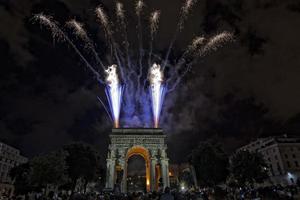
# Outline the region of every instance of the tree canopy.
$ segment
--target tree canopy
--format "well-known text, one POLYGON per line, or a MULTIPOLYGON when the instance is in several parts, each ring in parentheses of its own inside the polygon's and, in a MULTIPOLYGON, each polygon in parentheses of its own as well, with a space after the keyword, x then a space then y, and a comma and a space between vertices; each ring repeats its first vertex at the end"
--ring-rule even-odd
POLYGON ((268 167, 261 154, 257 152, 252 152, 241 150, 243 151, 239 151, 232 156, 230 162, 230 166, 229 168, 232 175, 239 185, 244 186, 248 184, 259 183, 264 182, 262 181, 268 177, 268 167))
POLYGON ((197 178, 199 186, 215 186, 220 183, 225 182, 228 172, 227 168, 228 166, 228 158, 224 151, 219 144, 212 142, 201 142, 198 147, 193 150, 190 156, 190 163, 194 166, 196 173, 197 178))

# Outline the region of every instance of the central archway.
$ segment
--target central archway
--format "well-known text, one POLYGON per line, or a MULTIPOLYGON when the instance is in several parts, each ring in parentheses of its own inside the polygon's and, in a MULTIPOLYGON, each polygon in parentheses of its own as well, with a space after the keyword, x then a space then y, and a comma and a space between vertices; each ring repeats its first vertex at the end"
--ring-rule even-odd
MULTIPOLYGON (((146 189, 148 193, 150 190, 150 154, 148 150, 141 146, 134 146, 129 149, 128 150, 127 152, 125 161, 126 161, 124 172, 126 175, 127 178, 128 168, 128 161, 132 156, 137 155, 141 156, 145 161, 146 173, 146 189)), ((123 187, 127 188, 127 181, 125 182, 126 186, 123 187)))

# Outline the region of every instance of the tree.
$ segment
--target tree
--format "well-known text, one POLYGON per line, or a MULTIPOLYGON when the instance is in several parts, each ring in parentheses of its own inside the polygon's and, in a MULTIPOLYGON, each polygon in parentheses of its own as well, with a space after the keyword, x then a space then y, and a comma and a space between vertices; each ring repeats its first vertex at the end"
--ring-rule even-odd
POLYGON ((257 152, 252 152, 246 151, 242 150, 244 151, 239 151, 233 155, 230 161, 230 165, 229 169, 232 176, 237 182, 240 186, 244 186, 248 184, 252 184, 256 182, 261 183, 268 177, 267 169, 267 165, 263 158, 261 154, 257 152))
POLYGON ((10 170, 9 175, 12 178, 15 190, 14 191, 15 194, 17 195, 21 194, 19 195, 27 194, 30 190, 31 192, 30 176, 30 171, 31 169, 29 163, 25 163, 14 167, 10 170))
POLYGON ((66 161, 68 168, 68 174, 72 182, 72 188, 70 188, 74 191, 78 180, 83 180, 84 182, 84 188, 86 191, 86 187, 89 182, 97 180, 102 172, 101 170, 99 153, 97 152, 89 145, 84 144, 80 143, 74 143, 76 144, 67 145, 63 148, 67 153, 66 161))
POLYGON ((180 183, 184 183, 187 187, 188 188, 189 188, 194 185, 194 182, 193 177, 190 171, 184 170, 186 171, 181 172, 179 175, 179 179, 180 183))
POLYGON ((196 149, 193 150, 190 156, 190 163, 194 166, 196 173, 197 178, 199 186, 206 186, 213 187, 220 183, 225 181, 228 174, 228 169, 227 171, 228 163, 228 158, 227 156, 219 144, 211 142, 201 142, 196 149))
POLYGON ((67 180, 67 168, 65 160, 67 154, 63 151, 56 151, 58 152, 53 152, 46 155, 40 156, 38 156, 34 158, 30 161, 31 168, 32 168, 30 176, 31 176, 31 183, 37 187, 47 187, 48 185, 59 186, 64 184, 67 180))

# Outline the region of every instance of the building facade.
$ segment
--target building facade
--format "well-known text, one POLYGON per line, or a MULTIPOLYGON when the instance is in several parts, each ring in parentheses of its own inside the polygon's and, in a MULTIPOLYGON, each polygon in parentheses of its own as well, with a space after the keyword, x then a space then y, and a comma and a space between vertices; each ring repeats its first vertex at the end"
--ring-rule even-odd
POLYGON ((240 148, 239 150, 247 150, 251 152, 258 152, 262 154, 265 160, 269 167, 269 173, 270 179, 269 181, 273 184, 277 184, 288 185, 295 184, 300 176, 300 138, 283 136, 284 137, 276 137, 260 138, 240 148))
POLYGON ((8 194, 13 189, 12 185, 12 181, 9 175, 9 170, 16 166, 23 163, 25 163, 29 160, 27 158, 21 155, 19 150, 4 143, 0 142, 0 192, 9 191, 8 194))

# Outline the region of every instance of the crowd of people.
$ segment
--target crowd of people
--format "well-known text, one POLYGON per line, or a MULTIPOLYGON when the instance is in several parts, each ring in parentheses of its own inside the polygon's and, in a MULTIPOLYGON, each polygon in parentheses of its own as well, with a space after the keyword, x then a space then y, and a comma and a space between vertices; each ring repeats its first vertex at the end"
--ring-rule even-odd
POLYGON ((150 192, 146 193, 142 192, 132 192, 125 194, 116 194, 112 192, 93 192, 81 193, 77 192, 75 193, 64 191, 57 192, 52 191, 45 193, 44 191, 38 192, 30 192, 26 195, 12 196, 8 196, 4 194, 0 194, 0 200, 211 200, 209 199, 216 200, 265 200, 287 200, 300 199, 299 190, 296 186, 288 186, 284 187, 279 185, 277 186, 254 188, 243 188, 215 189, 206 188, 195 191, 185 191, 171 190, 167 186, 163 192, 150 192))

